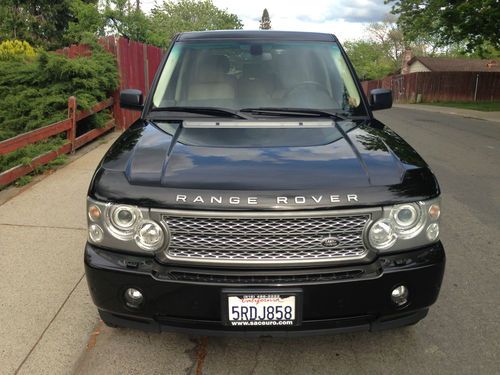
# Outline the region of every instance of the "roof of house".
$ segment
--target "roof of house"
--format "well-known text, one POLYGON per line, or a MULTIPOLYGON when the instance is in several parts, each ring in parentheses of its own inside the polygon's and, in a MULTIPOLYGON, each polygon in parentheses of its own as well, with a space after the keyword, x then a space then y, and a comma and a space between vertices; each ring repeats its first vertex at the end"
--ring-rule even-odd
POLYGON ((410 65, 417 61, 418 61, 427 67, 430 71, 445 71, 449 72, 456 71, 491 72, 500 72, 500 60, 484 59, 451 58, 435 57, 425 57, 415 56, 407 63, 410 65))

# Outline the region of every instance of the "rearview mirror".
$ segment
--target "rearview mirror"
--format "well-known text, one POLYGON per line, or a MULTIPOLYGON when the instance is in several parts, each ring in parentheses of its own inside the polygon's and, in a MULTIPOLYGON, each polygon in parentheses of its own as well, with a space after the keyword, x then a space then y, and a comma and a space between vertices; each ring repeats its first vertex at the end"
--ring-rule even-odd
POLYGON ((372 110, 378 110, 391 108, 393 100, 392 95, 392 90, 388 89, 380 88, 371 90, 370 95, 370 104, 372 110))
POLYGON ((124 109, 128 109, 141 111, 143 108, 143 94, 141 90, 133 89, 125 89, 120 92, 120 107, 124 109))

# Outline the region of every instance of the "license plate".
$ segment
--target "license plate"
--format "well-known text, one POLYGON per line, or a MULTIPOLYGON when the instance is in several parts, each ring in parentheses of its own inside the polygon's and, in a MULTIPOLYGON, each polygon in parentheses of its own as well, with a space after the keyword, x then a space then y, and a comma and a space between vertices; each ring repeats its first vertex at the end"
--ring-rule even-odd
POLYGON ((296 295, 284 294, 227 294, 228 320, 229 324, 233 326, 249 327, 256 326, 291 326, 297 323, 296 295))

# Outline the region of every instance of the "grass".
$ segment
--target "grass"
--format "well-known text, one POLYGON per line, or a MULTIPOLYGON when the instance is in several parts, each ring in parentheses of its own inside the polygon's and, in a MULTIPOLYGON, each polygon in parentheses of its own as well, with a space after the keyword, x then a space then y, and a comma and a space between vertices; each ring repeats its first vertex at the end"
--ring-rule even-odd
MULTIPOLYGON (((67 163, 69 159, 66 154, 61 154, 56 158, 44 165, 40 166, 36 168, 30 173, 17 179, 13 183, 15 186, 20 187, 24 186, 30 183, 34 176, 42 174, 47 171, 54 169, 67 163)), ((0 186, 0 191, 8 187, 10 185, 0 186)))
MULTIPOLYGON (((0 173, 19 165, 29 165, 34 157, 35 157, 50 151, 57 150, 67 141, 59 136, 55 136, 48 139, 27 146, 5 155, 0 155, 0 173)), ((14 183, 17 186, 23 186, 31 182, 33 176, 41 174, 50 169, 52 169, 65 164, 68 160, 68 155, 63 154, 44 165, 39 166, 30 173, 17 179, 14 183)), ((4 186, 0 186, 1 191, 9 185, 4 186)))
POLYGON ((21 187, 26 185, 32 181, 32 175, 26 175, 17 179, 14 184, 18 187, 21 187))
POLYGON ((56 136, 46 140, 40 141, 34 144, 31 144, 5 155, 0 155, 0 173, 18 165, 29 165, 34 157, 38 156, 47 152, 54 150, 56 150, 63 145, 66 141, 62 137, 56 136))
POLYGON ((500 101, 494 102, 489 101, 485 102, 439 102, 421 103, 424 104, 439 106, 466 109, 475 110, 488 112, 495 111, 500 111, 500 101))

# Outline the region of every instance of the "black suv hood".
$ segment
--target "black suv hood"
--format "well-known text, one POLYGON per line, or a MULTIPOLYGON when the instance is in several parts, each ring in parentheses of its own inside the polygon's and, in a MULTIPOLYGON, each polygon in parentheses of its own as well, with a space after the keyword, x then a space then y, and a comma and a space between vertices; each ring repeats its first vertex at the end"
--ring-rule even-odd
POLYGON ((97 170, 88 195, 99 200, 120 202, 152 207, 202 209, 297 209, 368 206, 425 199, 439 195, 439 186, 423 160, 402 138, 376 120, 357 122, 343 121, 329 128, 243 129, 201 129, 185 128, 178 124, 156 124, 141 120, 120 137, 107 153, 97 170))

